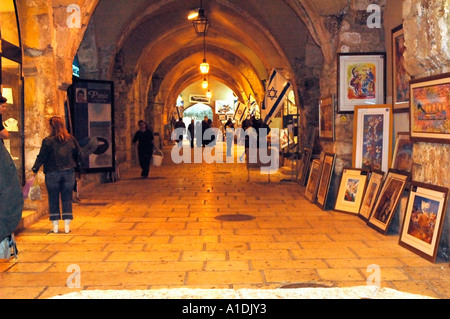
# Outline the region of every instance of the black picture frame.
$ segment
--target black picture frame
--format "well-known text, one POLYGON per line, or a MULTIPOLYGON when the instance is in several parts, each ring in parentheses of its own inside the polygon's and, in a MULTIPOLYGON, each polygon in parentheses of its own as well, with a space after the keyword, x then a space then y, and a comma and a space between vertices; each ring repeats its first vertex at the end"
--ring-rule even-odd
POLYGON ((84 173, 110 172, 115 170, 116 165, 115 154, 114 89, 114 84, 112 81, 90 80, 74 78, 73 83, 68 89, 68 113, 70 121, 71 134, 77 139, 82 149, 82 161, 84 173))

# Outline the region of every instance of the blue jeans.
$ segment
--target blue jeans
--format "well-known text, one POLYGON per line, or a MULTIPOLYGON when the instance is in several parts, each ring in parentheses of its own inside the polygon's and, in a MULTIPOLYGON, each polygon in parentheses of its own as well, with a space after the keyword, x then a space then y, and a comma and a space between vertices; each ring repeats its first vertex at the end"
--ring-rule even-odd
POLYGON ((75 181, 75 172, 72 168, 68 170, 52 171, 46 173, 45 178, 45 182, 48 194, 49 212, 49 216, 51 221, 62 219, 73 219, 72 206, 72 198, 75 181), (62 210, 62 217, 60 213, 60 200, 61 198, 62 210))

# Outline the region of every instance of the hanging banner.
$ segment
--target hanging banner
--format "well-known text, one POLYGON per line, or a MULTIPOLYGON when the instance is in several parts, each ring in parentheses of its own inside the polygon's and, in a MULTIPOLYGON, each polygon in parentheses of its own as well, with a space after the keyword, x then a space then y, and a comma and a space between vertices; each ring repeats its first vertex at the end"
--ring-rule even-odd
POLYGON ((233 119, 239 124, 243 122, 246 117, 247 117, 248 109, 246 105, 238 101, 236 107, 236 111, 235 111, 233 119))
POLYGON ((272 117, 276 115, 283 104, 284 100, 291 85, 278 71, 274 70, 273 71, 268 82, 268 83, 262 108, 262 116, 264 123, 269 124, 272 117))
POLYGON ((72 131, 71 133, 78 141, 82 149, 83 163, 83 168, 86 173, 103 172, 113 171, 115 168, 115 147, 114 124, 114 99, 113 82, 109 81, 83 80, 77 78, 68 90, 70 108, 69 106, 72 131))
POLYGON ((249 96, 248 105, 249 113, 251 117, 254 116, 256 117, 254 118, 260 118, 261 116, 261 115, 258 103, 257 102, 251 93, 249 96))

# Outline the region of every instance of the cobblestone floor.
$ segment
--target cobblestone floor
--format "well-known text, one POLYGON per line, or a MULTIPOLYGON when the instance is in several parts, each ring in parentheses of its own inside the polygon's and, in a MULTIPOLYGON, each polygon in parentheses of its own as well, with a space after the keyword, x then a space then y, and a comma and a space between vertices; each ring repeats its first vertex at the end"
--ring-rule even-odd
POLYGON ((279 181, 290 177, 279 173, 268 178, 257 171, 251 171, 251 180, 247 182, 247 171, 244 164, 172 164, 168 148, 162 167, 151 167, 150 178, 141 180, 137 166, 124 173, 118 182, 103 185, 88 193, 82 193, 82 202, 74 205, 74 216, 71 233, 50 233, 51 225, 46 216, 24 230, 16 237, 20 253, 18 259, 0 263, 0 298, 46 298, 83 290, 125 290, 171 288, 211 288, 234 289, 261 288, 270 289, 292 284, 346 287, 366 285, 368 277, 373 274, 370 265, 379 265, 381 286, 404 292, 438 298, 450 298, 450 268, 447 262, 431 263, 398 245, 398 234, 385 236, 370 228, 358 217, 329 210, 324 211, 304 198, 304 189, 295 183, 279 181), (245 221, 217 221, 216 216, 223 214, 248 214, 255 218, 245 221), (75 269, 80 271, 79 276, 72 276, 75 269))

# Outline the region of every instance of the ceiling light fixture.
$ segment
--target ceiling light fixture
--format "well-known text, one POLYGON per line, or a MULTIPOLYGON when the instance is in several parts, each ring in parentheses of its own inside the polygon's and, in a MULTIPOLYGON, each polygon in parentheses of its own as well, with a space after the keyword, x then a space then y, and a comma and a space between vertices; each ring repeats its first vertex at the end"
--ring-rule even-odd
POLYGON ((198 17, 199 15, 199 9, 195 9, 197 10, 191 10, 188 15, 188 20, 192 20, 198 17))
POLYGON ((202 63, 200 65, 200 70, 202 74, 208 74, 209 72, 210 67, 208 63, 206 61, 206 39, 205 41, 206 36, 204 33, 203 39, 204 37, 203 49, 204 57, 202 63))
POLYGON ((202 83, 202 87, 203 89, 207 89, 208 87, 208 82, 204 76, 204 79, 202 83))
POLYGON ((194 20, 193 21, 193 25, 195 30, 198 35, 205 35, 208 31, 210 24, 204 13, 204 10, 202 6, 202 0, 200 2, 200 7, 198 11, 198 15, 196 17, 192 17, 196 19, 194 20))

